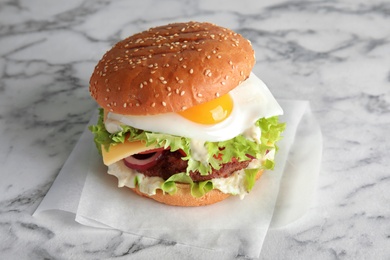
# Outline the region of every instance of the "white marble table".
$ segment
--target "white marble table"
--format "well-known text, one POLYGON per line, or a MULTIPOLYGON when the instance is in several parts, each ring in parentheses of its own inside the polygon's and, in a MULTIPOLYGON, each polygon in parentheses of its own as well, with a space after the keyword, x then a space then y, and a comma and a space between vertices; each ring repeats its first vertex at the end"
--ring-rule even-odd
MULTIPOLYGON (((33 0, 29 1, 0 1, 0 164, 0 259, 100 259, 104 258, 165 259, 210 259, 217 256, 210 252, 186 248, 169 242, 135 238, 122 232, 97 230, 74 224, 72 217, 46 221, 31 216, 50 187, 96 107, 88 92, 88 80, 96 62, 113 43, 129 35, 156 25, 187 20, 210 21, 236 30, 251 40, 256 52, 257 63, 254 70, 269 86, 277 98, 309 100, 322 129, 324 141, 323 159, 315 204, 304 217, 284 228, 269 231, 260 256, 261 259, 390 259, 390 172, 389 168, 390 96, 390 3, 384 0, 330 1, 211 1, 160 1, 154 0, 132 1, 54 1, 33 0)), ((237 255, 240 260, 245 256, 237 255)))

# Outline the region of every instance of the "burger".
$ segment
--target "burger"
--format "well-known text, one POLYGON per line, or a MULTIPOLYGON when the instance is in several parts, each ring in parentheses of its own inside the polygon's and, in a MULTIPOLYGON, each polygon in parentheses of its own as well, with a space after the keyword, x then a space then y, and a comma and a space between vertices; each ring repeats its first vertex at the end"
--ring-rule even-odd
POLYGON ((157 27, 135 34, 117 43, 107 52, 97 64, 91 77, 89 91, 100 107, 98 123, 89 127, 94 136, 94 140, 109 174, 117 177, 119 187, 128 187, 137 194, 169 205, 182 206, 200 206, 212 204, 223 200, 232 195, 243 197, 252 189, 264 170, 273 169, 275 153, 278 149, 276 142, 280 139, 285 125, 279 122, 278 117, 283 111, 265 84, 251 72, 255 63, 254 51, 249 40, 234 31, 210 23, 197 22, 175 23, 157 27))

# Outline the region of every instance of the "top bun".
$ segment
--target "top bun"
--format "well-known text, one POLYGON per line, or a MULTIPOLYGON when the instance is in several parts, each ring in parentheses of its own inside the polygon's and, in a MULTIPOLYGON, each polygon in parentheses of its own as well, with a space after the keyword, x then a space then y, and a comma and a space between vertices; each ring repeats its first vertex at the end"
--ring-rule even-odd
POLYGON ((181 111, 191 107, 214 99, 227 93, 248 78, 255 62, 254 52, 249 41, 233 31, 208 23, 191 22, 187 23, 176 23, 153 28, 129 37, 119 42, 103 56, 95 68, 90 80, 90 92, 100 106, 109 111, 120 114, 131 115, 149 115, 181 111))

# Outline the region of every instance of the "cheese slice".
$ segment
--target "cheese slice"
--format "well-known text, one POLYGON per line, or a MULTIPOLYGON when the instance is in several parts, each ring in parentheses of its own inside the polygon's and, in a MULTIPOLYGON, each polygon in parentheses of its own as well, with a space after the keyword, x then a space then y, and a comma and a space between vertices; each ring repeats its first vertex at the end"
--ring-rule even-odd
POLYGON ((144 142, 138 141, 131 142, 127 140, 124 141, 126 142, 110 146, 108 153, 102 145, 102 149, 103 163, 108 166, 125 158, 134 154, 135 154, 156 148, 158 147, 153 145, 147 146, 146 146, 144 142))

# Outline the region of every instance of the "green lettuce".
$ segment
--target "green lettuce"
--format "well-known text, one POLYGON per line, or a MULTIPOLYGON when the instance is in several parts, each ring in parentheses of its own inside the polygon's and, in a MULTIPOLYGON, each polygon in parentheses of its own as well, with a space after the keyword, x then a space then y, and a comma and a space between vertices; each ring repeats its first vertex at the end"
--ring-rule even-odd
POLYGON ((213 189, 213 185, 211 181, 207 180, 208 181, 195 182, 192 180, 190 176, 184 173, 178 173, 173 175, 164 182, 161 187, 162 190, 167 193, 172 194, 176 193, 177 190, 176 183, 182 183, 189 184, 191 189, 191 195, 198 198, 201 197, 208 192, 213 189))
POLYGON ((245 185, 247 192, 252 191, 250 190, 254 187, 256 180, 256 176, 260 169, 259 168, 255 168, 253 169, 245 169, 245 185))
MULTIPOLYGON (((89 127, 90 131, 94 134, 94 141, 100 153, 102 148, 108 151, 110 147, 120 143, 124 143, 127 138, 130 141, 140 141, 145 142, 146 146, 152 145, 165 148, 171 151, 183 150, 188 155, 182 158, 188 161, 186 172, 175 174, 163 183, 163 190, 168 193, 172 193, 176 192, 174 182, 180 182, 189 183, 194 197, 199 196, 212 189, 212 184, 210 181, 202 182, 193 182, 189 175, 190 171, 197 171, 202 175, 207 175, 211 173, 213 169, 220 169, 224 163, 231 162, 234 158, 239 161, 244 161, 253 158, 261 159, 265 156, 267 152, 274 149, 277 150, 276 142, 281 139, 281 134, 285 128, 285 124, 279 122, 278 117, 262 118, 256 121, 255 125, 261 129, 260 145, 242 135, 239 135, 229 140, 217 142, 205 142, 204 145, 207 150, 208 154, 206 162, 195 160, 191 153, 191 139, 183 137, 141 130, 130 126, 121 126, 121 131, 114 133, 110 133, 105 129, 104 120, 104 111, 100 109, 98 123, 89 127)), ((251 171, 246 171, 246 182, 249 191, 253 187, 255 174, 251 171)), ((262 169, 274 169, 274 164, 273 160, 266 159, 263 164, 262 169)))

